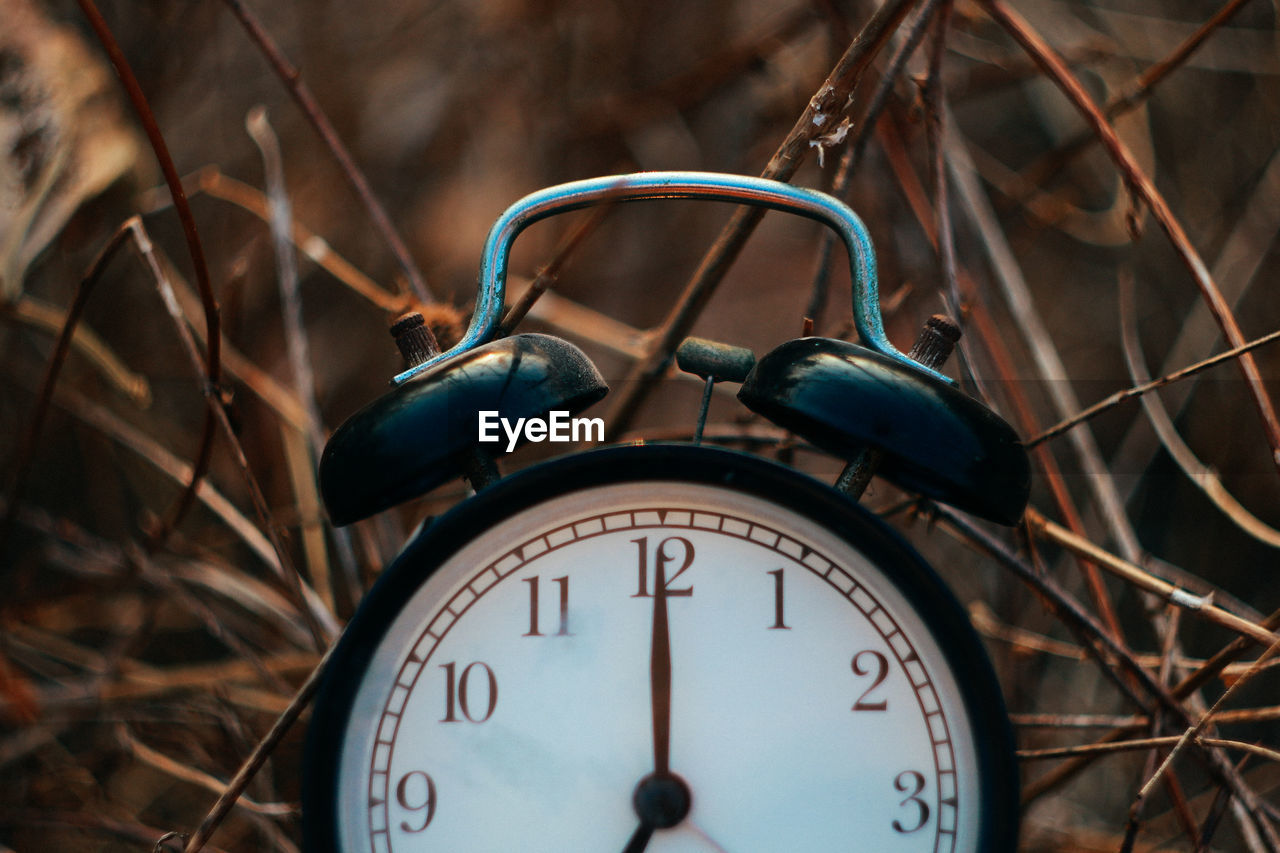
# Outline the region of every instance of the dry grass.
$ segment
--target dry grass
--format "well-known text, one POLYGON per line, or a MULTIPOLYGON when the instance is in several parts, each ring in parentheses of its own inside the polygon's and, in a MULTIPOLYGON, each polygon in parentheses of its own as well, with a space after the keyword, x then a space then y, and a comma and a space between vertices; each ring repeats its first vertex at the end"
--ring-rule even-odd
MULTIPOLYGON (((845 2, 482 2, 258 3, 250 10, 300 76, 284 83, 236 15, 239 3, 102 3, 102 14, 137 77, 187 189, 219 324, 201 311, 201 272, 147 143, 78 4, 0 0, 0 137, 7 147, 0 177, 0 485, 7 517, 0 538, 0 851, 181 849, 237 771, 286 711, 358 598, 417 519, 463 497, 460 482, 340 535, 325 524, 311 472, 322 435, 380 392, 398 364, 385 327, 401 310, 435 300, 468 311, 483 235, 496 215, 523 193, 564 180, 641 169, 696 169, 770 175, 845 194, 876 240, 888 333, 904 350, 925 315, 959 304, 966 333, 954 371, 1033 443, 1034 511, 1018 531, 992 530, 942 508, 921 507, 877 480, 866 500, 904 530, 967 602, 1001 675, 1024 753, 1025 850, 1278 850, 1280 707, 1268 641, 1280 623, 1280 427, 1268 395, 1280 389, 1275 239, 1280 216, 1280 66, 1275 5, 1246 3, 892 2, 881 9, 845 2), (298 107, 310 93, 386 214, 370 213, 353 178, 298 107), (82 322, 56 382, 43 383, 68 311, 82 322), (834 67, 836 96, 817 123, 810 102, 834 67), (269 228, 268 193, 291 206, 292 225, 269 228), (87 301, 75 296, 99 256, 87 301), (1232 348, 1230 356, 1191 372, 1183 369, 1232 348), (1077 423, 1049 428, 1106 399, 1077 423)), ((555 276, 521 328, 551 329, 585 346, 615 388, 602 413, 615 436, 689 436, 698 402, 698 384, 645 373, 686 330, 763 351, 800 333, 807 314, 820 334, 848 334, 847 270, 822 263, 822 237, 810 223, 771 214, 759 227, 721 205, 660 203, 611 209, 576 243, 579 215, 531 228, 512 258, 517 291, 555 258, 555 276), (679 294, 692 279, 715 293, 679 315, 679 294)), ((204 850, 296 850, 301 724, 285 729, 204 850)), ((829 480, 840 462, 778 442, 782 435, 718 394, 706 437, 782 455, 829 480)), ((523 450, 507 468, 538 460, 523 450)))

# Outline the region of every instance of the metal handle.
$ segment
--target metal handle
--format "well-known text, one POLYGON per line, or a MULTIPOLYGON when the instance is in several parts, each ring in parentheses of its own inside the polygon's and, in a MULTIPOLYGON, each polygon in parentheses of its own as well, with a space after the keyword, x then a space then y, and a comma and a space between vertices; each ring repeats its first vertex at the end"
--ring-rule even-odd
POLYGON ((471 322, 463 338, 453 348, 395 376, 392 383, 401 384, 434 365, 488 341, 497 327, 503 306, 510 249, 519 233, 531 224, 554 215, 605 202, 659 199, 702 199, 754 205, 792 213, 822 222, 838 232, 847 247, 852 274, 852 302, 855 325, 864 345, 915 370, 922 371, 951 383, 949 378, 912 360, 892 346, 885 335, 880 312, 874 250, 864 224, 846 204, 824 193, 766 179, 722 173, 686 172, 647 172, 575 181, 539 190, 514 203, 496 220, 487 237, 480 269, 479 289, 471 322))

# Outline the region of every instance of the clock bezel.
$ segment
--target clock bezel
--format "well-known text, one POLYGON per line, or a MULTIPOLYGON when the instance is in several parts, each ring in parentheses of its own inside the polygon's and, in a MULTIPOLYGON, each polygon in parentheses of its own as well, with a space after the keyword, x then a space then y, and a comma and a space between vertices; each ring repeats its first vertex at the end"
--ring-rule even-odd
POLYGON ((458 550, 486 533, 497 521, 509 519, 547 500, 595 487, 619 483, 672 481, 719 486, 760 498, 806 517, 848 542, 881 570, 928 626, 959 688, 973 734, 982 808, 978 849, 988 851, 1016 850, 1019 787, 1013 735, 1000 688, 981 642, 951 590, 899 534, 844 495, 813 478, 763 458, 721 448, 666 444, 605 448, 562 457, 508 476, 423 526, 379 578, 360 605, 334 651, 317 698, 306 736, 302 798, 304 849, 324 853, 337 850, 339 808, 338 774, 349 717, 364 673, 387 630, 417 589, 458 550))

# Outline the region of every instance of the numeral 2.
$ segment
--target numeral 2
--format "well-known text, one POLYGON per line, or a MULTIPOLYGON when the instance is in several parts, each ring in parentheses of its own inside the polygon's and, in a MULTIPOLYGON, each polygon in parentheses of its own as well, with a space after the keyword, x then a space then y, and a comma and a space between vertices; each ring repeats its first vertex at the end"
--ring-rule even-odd
POLYGON ((871 685, 861 695, 852 707, 852 711, 887 711, 887 699, 874 701, 870 698, 872 693, 885 681, 888 675, 889 667, 886 657, 880 652, 868 649, 859 652, 852 658, 851 667, 856 676, 866 676, 872 674, 872 669, 864 667, 863 661, 869 656, 874 660, 874 677, 871 685))
MULTIPOLYGON (((523 579, 529 586, 530 611, 529 630, 521 636, 544 636, 539 630, 539 576, 523 579)), ((552 579, 559 587, 559 629, 554 636, 571 636, 568 627, 568 609, 569 591, 568 576, 564 576, 552 579)))

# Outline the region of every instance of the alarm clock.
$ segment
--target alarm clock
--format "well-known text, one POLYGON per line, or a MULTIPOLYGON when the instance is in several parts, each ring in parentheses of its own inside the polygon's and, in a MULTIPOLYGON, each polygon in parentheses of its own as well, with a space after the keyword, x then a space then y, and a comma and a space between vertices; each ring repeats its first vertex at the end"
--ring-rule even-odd
POLYGON ((837 851, 1011 851, 1017 846, 1018 778, 1011 731, 997 680, 963 609, 933 570, 898 535, 838 490, 769 459, 702 445, 650 444, 575 453, 497 477, 492 451, 476 446, 476 411, 514 418, 583 410, 607 391, 583 352, 549 335, 494 336, 511 242, 533 220, 605 200, 708 198, 762 205, 818 219, 838 230, 850 251, 856 321, 864 346, 817 338, 785 343, 742 376, 742 402, 822 448, 850 458, 872 447, 883 474, 925 494, 1008 524, 1020 515, 1029 482, 1026 455, 1010 427, 941 374, 893 349, 880 326, 871 243, 854 212, 830 196, 760 179, 699 173, 644 173, 565 184, 526 197, 501 216, 486 243, 475 317, 456 348, 407 366, 390 393, 355 415, 333 435, 321 464, 321 489, 335 523, 350 522, 402 502, 454 477, 468 476, 478 492, 418 531, 360 604, 331 657, 308 729, 303 797, 304 848, 310 851, 837 851))

